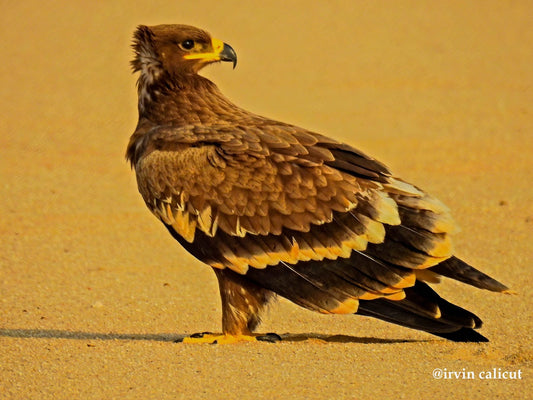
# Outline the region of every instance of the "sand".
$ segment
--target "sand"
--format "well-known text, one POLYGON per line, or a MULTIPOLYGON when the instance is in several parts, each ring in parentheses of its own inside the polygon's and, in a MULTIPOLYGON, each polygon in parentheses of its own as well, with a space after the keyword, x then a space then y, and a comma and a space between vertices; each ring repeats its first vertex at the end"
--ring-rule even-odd
POLYGON ((1 14, 0 129, 0 399, 272 399, 443 398, 529 398, 533 368, 532 320, 533 146, 533 38, 531 1, 285 2, 199 1, 189 2, 165 1, 53 2, 23 1, 3 4, 1 14), (216 65, 205 71, 233 101, 248 109, 344 140, 387 163, 399 175, 447 202, 462 230, 456 237, 456 254, 518 291, 516 296, 499 295, 446 280, 436 289, 447 298, 477 313, 486 322, 481 332, 492 341, 487 344, 458 344, 364 317, 318 315, 282 300, 271 307, 259 331, 283 333, 285 341, 277 344, 185 345, 173 341, 197 331, 220 331, 220 306, 214 273, 184 252, 145 208, 123 154, 137 118, 135 80, 129 69, 131 33, 137 24, 186 23, 204 27, 236 49, 240 61, 235 72, 227 65, 216 65), (517 379, 486 379, 493 372, 512 372, 517 379), (435 369, 442 369, 441 380, 433 377, 435 369))

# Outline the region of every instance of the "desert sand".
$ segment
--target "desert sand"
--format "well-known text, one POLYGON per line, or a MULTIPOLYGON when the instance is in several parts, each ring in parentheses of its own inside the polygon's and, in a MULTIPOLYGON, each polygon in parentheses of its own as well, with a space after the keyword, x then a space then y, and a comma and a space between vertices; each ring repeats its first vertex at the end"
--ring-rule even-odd
POLYGON ((533 58, 532 1, 285 2, 181 1, 44 2, 29 0, 1 4, 2 61, 0 67, 0 399, 200 399, 521 398, 532 397, 533 362, 532 317, 533 245, 533 58), (278 344, 194 345, 173 342, 196 331, 220 331, 220 307, 215 274, 184 251, 148 211, 137 191, 134 176, 124 159, 125 146, 137 120, 135 79, 129 68, 131 35, 137 24, 182 23, 200 26, 233 46, 239 57, 238 66, 216 65, 204 71, 236 103, 252 111, 301 126, 341 139, 384 161, 397 175, 427 190, 449 206, 462 230, 455 237, 456 254, 514 289, 518 295, 494 294, 445 279, 437 288, 440 294, 479 315, 485 322, 481 332, 492 341, 484 344, 460 344, 364 317, 317 315, 282 300, 272 306, 259 331, 281 333, 285 340, 278 344), (521 374, 515 379, 487 379, 492 372, 521 374))

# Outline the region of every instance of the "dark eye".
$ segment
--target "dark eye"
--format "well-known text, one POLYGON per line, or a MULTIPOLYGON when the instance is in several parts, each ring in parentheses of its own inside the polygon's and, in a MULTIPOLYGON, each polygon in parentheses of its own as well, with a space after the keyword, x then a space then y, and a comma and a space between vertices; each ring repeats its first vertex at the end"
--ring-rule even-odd
POLYGON ((193 40, 187 39, 189 40, 184 40, 180 45, 183 49, 187 50, 191 50, 194 46, 195 44, 193 40))

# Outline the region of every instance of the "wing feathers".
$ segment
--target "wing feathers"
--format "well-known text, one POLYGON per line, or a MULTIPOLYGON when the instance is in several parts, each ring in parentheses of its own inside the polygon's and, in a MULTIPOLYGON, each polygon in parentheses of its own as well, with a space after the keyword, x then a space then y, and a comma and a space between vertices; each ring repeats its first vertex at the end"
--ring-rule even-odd
POLYGON ((446 206, 414 186, 392 177, 383 165, 352 148, 315 134, 287 126, 233 129, 219 127, 215 134, 208 128, 176 131, 173 136, 168 128, 151 132, 154 137, 158 135, 157 145, 140 158, 136 169, 141 193, 152 210, 187 249, 203 261, 216 268, 228 268, 305 307, 322 312, 344 313, 356 311, 360 300, 366 305, 359 309, 362 313, 420 329, 443 333, 478 327, 481 322, 476 317, 434 295, 416 278, 437 281, 440 274, 478 286, 503 291, 505 287, 473 268, 450 259, 452 251, 450 235, 456 228, 446 206))
POLYGON ((449 214, 438 214, 432 211, 415 208, 410 208, 404 205, 399 205, 399 212, 402 223, 407 226, 414 227, 427 230, 434 233, 453 233, 456 228, 454 222, 449 214))
POLYGON ((437 258, 446 258, 452 256, 452 243, 450 235, 446 233, 433 233, 417 228, 411 228, 403 225, 401 226, 394 226, 388 227, 387 234, 392 238, 411 247, 415 250, 437 258))

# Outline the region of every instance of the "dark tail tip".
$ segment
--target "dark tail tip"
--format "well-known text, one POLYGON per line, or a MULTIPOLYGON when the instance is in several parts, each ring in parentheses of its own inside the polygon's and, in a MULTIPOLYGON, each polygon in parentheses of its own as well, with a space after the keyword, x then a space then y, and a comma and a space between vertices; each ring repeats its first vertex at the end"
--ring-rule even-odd
POLYGON ((440 332, 428 332, 437 336, 456 342, 489 342, 489 340, 485 337, 479 333, 470 328, 462 328, 456 331, 444 333, 440 332))
POLYGON ((439 274, 471 285, 479 288, 497 292, 501 292, 509 294, 515 293, 506 286, 456 257, 452 257, 431 268, 430 270, 439 274))

